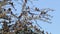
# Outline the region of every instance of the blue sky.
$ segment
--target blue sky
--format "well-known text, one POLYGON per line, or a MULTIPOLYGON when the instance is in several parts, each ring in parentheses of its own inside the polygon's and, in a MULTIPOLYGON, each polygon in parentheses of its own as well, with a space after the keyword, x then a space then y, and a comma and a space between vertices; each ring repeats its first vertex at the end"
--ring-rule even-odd
MULTIPOLYGON (((59 17, 60 17, 60 14, 59 14, 60 13, 60 0, 39 0, 39 1, 34 1, 36 3, 34 4, 36 7, 39 7, 39 8, 51 8, 55 10, 54 12, 50 12, 52 16, 53 15, 54 17, 52 18, 52 20, 51 20, 53 23, 52 24, 49 24, 45 22, 42 22, 42 21, 38 21, 38 23, 39 25, 42 26, 43 29, 46 31, 51 32, 52 34, 60 34, 60 23, 59 22, 60 22, 60 18, 59 17)), ((18 7, 16 4, 17 8, 18 8, 18 11, 20 11, 19 7, 22 7, 20 6, 18 7)), ((31 6, 31 5, 30 5, 31 6)), ((18 13, 19 13, 19 12, 18 13)), ((0 25, 1 26, 1 25, 0 25)))
POLYGON ((50 24, 43 22, 40 21, 40 25, 42 26, 45 31, 52 32, 52 34, 60 34, 60 0, 41 0, 37 3, 40 3, 36 6, 39 6, 41 8, 51 8, 55 10, 54 12, 49 12, 53 14, 50 14, 54 16, 52 19, 52 22, 54 23, 50 24))

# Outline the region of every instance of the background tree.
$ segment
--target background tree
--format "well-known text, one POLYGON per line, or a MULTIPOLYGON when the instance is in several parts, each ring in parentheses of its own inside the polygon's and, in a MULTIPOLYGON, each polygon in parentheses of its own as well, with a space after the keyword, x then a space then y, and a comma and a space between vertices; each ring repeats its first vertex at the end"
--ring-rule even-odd
MULTIPOLYGON (((45 34, 43 29, 43 31, 41 30, 42 27, 37 23, 37 20, 40 20, 41 21, 41 20, 48 23, 52 23, 52 22, 50 22, 51 19, 50 18, 54 17, 48 14, 49 11, 55 11, 49 8, 40 9, 41 8, 33 7, 32 8, 29 5, 27 5, 28 1, 31 3, 32 5, 35 6, 33 5, 33 1, 30 0, 14 0, 15 2, 13 2, 13 0, 2 0, 0 1, 0 19, 1 20, 0 23, 2 23, 3 26, 2 29, 0 29, 1 30, 1 34, 45 34), (16 12, 17 11, 17 8, 16 9, 14 3, 16 2, 17 3, 19 4, 22 5, 22 7, 20 12, 20 15, 18 16, 16 14, 14 14, 14 12, 12 10, 14 10, 12 8, 14 8, 16 12), (10 5, 11 7, 8 8, 7 9, 3 7, 6 7, 6 5, 10 5), (34 22, 33 21, 35 21, 36 25, 33 25, 34 22), (38 14, 36 12, 38 12, 38 14), (20 2, 17 1, 20 1, 20 2), (19 3, 22 2, 22 3, 19 3), (11 8, 11 7, 13 7, 11 8), (13 20, 13 19, 15 19, 13 20)), ((45 33, 48 34, 48 32, 45 33)))

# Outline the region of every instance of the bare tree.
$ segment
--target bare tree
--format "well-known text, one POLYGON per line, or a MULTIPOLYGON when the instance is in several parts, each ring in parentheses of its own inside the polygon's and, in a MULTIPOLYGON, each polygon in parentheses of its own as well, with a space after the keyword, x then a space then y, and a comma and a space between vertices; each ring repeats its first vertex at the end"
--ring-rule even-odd
MULTIPOLYGON (((51 19, 50 18, 54 17, 48 14, 49 11, 55 11, 52 9, 48 8, 40 9, 36 7, 32 8, 34 7, 31 8, 30 6, 27 6, 28 1, 32 2, 31 3, 34 1, 26 0, 14 0, 15 2, 21 4, 19 5, 23 5, 22 6, 21 12, 19 16, 16 16, 12 10, 14 10, 10 7, 7 9, 3 7, 6 5, 11 5, 15 10, 16 12, 17 10, 18 9, 13 6, 15 6, 13 1, 11 0, 4 0, 0 1, 0 19, 4 19, 0 21, 0 23, 4 24, 3 25, 2 29, 0 29, 1 30, 1 34, 45 34, 43 29, 43 31, 40 29, 42 28, 37 22, 37 20, 43 21, 48 23, 52 23, 50 21, 51 19), (36 25, 33 25, 34 21, 33 23, 33 19, 35 21, 36 25), (23 2, 21 3, 17 1, 19 1, 23 2), (37 15, 36 12, 39 12, 37 15), (13 19, 14 17, 14 21, 13 19), (32 10, 34 11, 31 11, 32 10), (34 12, 34 13, 33 14, 33 12, 34 12), (8 16, 8 14, 9 14, 9 15, 8 16), (13 25, 13 23, 14 23, 14 24, 13 25), (38 28, 39 27, 41 28, 38 28)), ((48 34, 47 31, 46 34, 48 34)), ((33 5, 34 4, 32 4, 32 5, 33 5)))

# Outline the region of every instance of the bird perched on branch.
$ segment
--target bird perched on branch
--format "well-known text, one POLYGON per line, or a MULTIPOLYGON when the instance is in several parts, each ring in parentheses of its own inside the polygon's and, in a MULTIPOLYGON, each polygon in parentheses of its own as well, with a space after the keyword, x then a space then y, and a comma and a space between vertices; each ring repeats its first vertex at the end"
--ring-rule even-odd
POLYGON ((35 11, 40 11, 39 8, 38 9, 36 6, 35 11))
POLYGON ((7 13, 11 13, 11 8, 8 8, 7 13))
POLYGON ((52 16, 46 13, 49 11, 54 11, 54 10, 47 8, 48 9, 43 9, 40 13, 40 15, 44 17, 45 16, 47 16, 48 18, 48 16, 52 18, 54 16, 52 16))
POLYGON ((41 14, 47 14, 47 12, 51 11, 55 11, 49 8, 45 8, 47 9, 42 9, 41 14))

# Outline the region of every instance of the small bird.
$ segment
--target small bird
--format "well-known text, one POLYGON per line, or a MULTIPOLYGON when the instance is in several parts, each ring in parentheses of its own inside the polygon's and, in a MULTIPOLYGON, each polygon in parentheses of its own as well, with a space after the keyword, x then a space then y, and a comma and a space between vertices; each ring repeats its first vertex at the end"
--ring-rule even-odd
POLYGON ((6 9, 3 10, 6 11, 6 9))
POLYGON ((11 8, 7 9, 10 11, 11 11, 11 8))
POLYGON ((52 16, 48 14, 47 15, 48 10, 46 11, 45 12, 44 10, 40 12, 40 15, 49 17, 53 18, 53 16, 52 16))
POLYGON ((45 14, 49 11, 55 11, 49 8, 45 8, 47 9, 42 9, 41 14, 45 14))
POLYGON ((8 7, 7 13, 11 13, 12 12, 10 7, 9 9, 8 7))
POLYGON ((38 9, 36 6, 35 11, 40 11, 39 8, 38 9))
POLYGON ((45 11, 41 11, 42 12, 39 14, 43 15, 41 14, 46 14, 46 12, 45 11))

